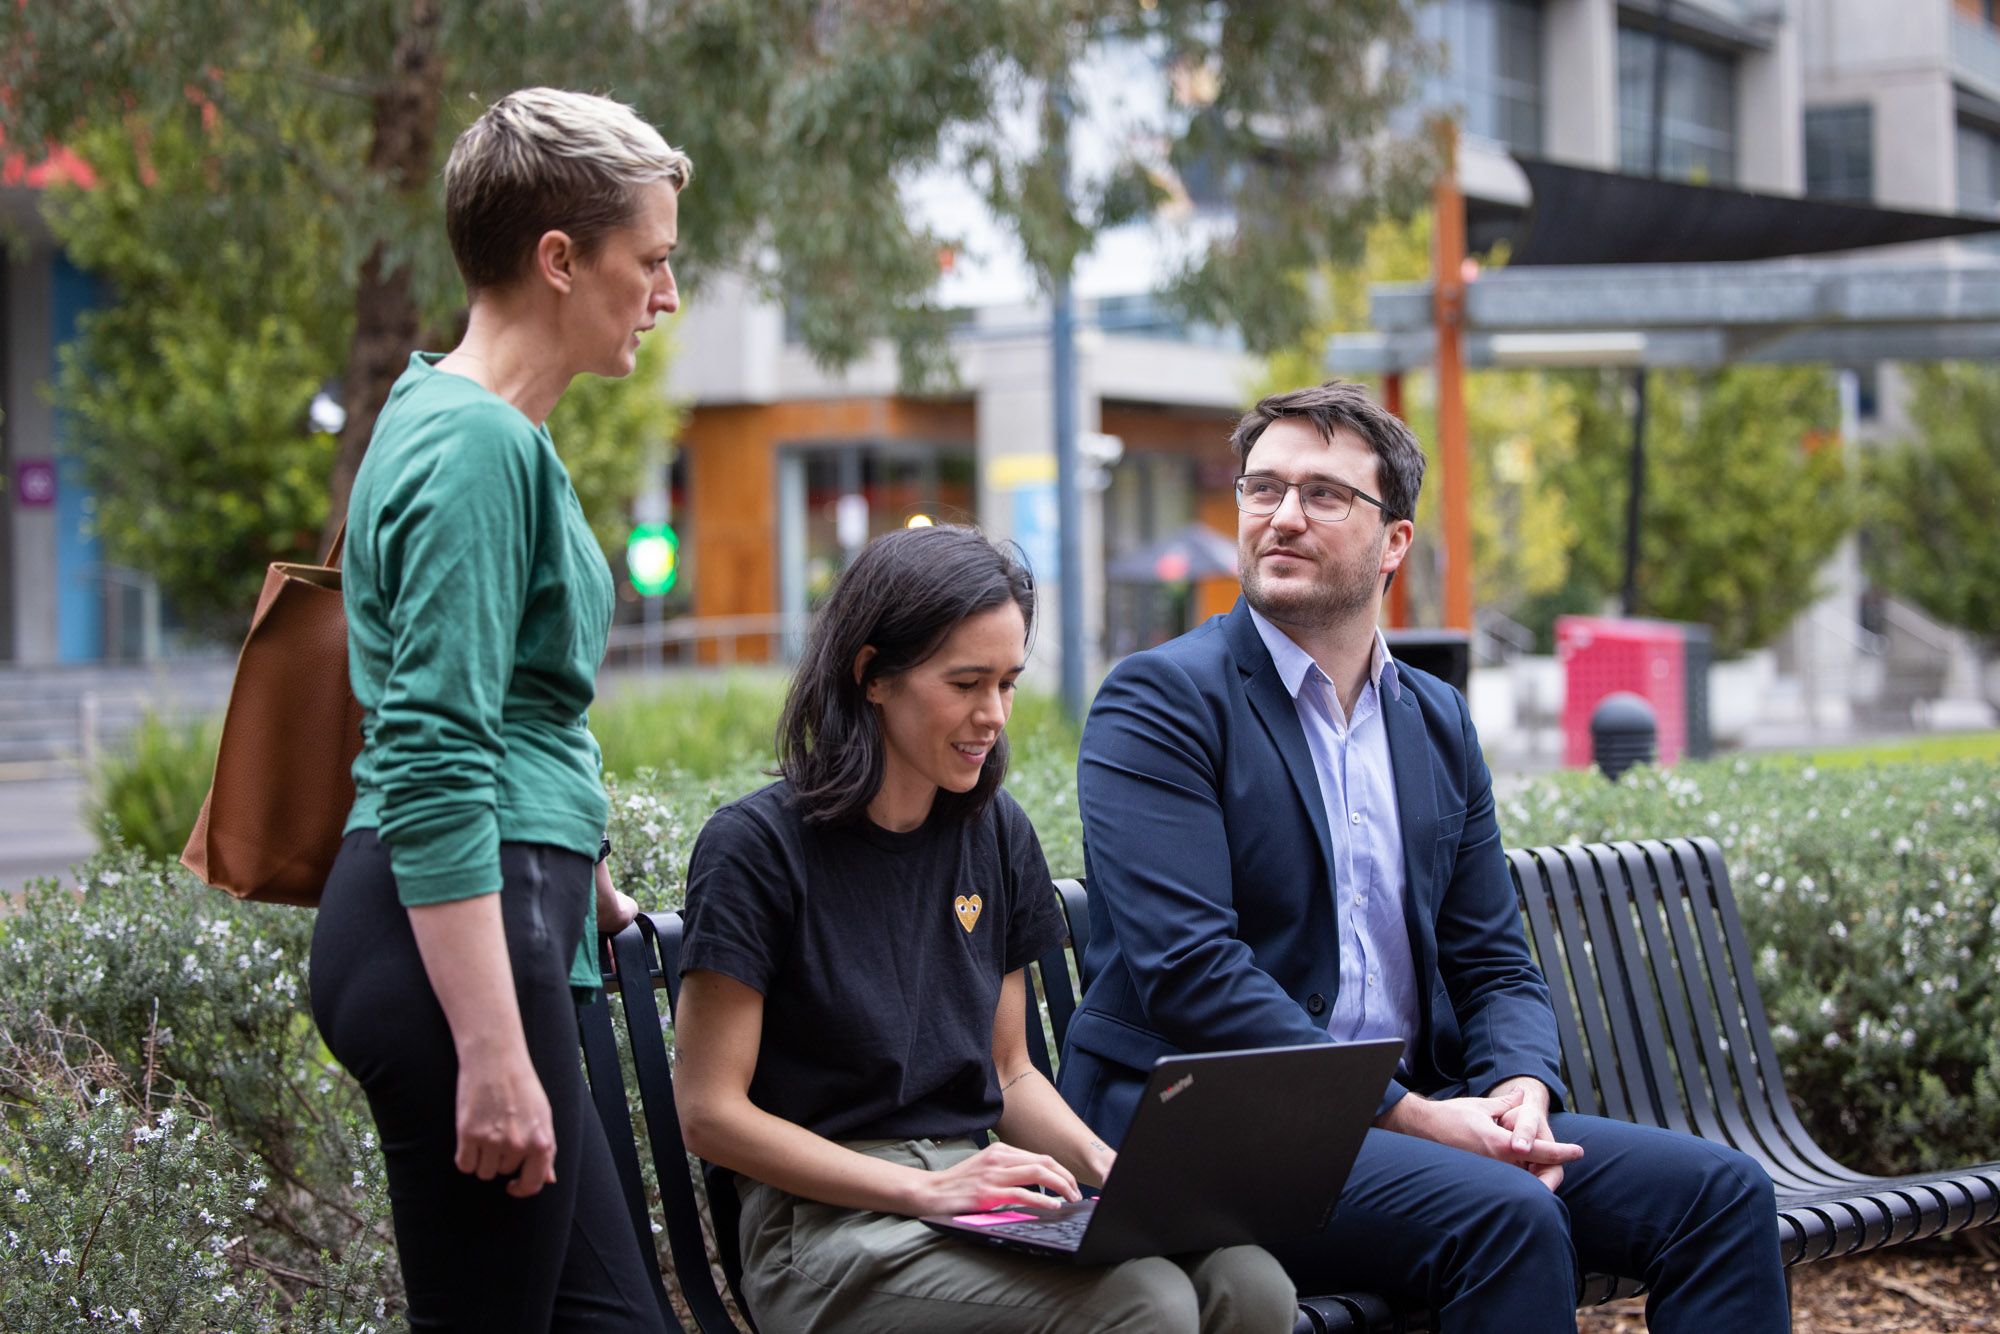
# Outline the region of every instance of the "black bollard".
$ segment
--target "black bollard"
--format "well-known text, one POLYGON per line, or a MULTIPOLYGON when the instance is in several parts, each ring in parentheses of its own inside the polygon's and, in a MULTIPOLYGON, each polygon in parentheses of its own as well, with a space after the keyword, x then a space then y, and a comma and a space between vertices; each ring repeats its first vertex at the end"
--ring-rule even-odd
POLYGON ((1633 692, 1616 692, 1602 699, 1592 714, 1591 725, 1593 759, 1609 781, 1616 782, 1625 770, 1634 765, 1653 761, 1656 755, 1657 728, 1654 711, 1646 700, 1633 692))

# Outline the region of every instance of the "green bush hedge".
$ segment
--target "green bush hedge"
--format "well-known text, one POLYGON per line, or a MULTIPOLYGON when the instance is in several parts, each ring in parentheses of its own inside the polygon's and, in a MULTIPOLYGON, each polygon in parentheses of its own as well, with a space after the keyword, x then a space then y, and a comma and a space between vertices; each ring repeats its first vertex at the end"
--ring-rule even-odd
POLYGON ((212 719, 172 720, 148 713, 123 745, 109 752, 92 775, 88 820, 103 847, 116 840, 159 859, 177 859, 199 814, 212 777, 221 727, 212 719))
MULTIPOLYGON (((394 1326, 401 1306, 380 1167, 361 1094, 319 1045, 304 1002, 311 913, 241 905, 203 887, 165 858, 115 848, 80 870, 80 887, 36 886, 0 925, 0 1273, 0 1327, 38 1330, 73 1321, 79 1312, 140 1313, 144 1328, 325 1330, 394 1326)), ((1828 768, 1766 758, 1637 770, 1615 787, 1586 772, 1503 784, 1500 819, 1508 845, 1705 833, 1724 847, 1752 941, 1781 1059, 1802 1115, 1828 1148, 1855 1166, 1893 1173, 2000 1158, 2000 983, 1992 968, 2000 925, 2000 766, 1978 761, 1828 768)), ((691 841, 711 809, 766 781, 777 681, 735 677, 657 699, 611 700, 594 719, 619 763, 611 779, 615 873, 647 908, 678 905, 691 841)), ((1058 875, 1082 870, 1073 785, 1076 733, 1047 701, 1027 696, 1016 710, 1010 787, 1034 819, 1058 875)), ((207 760, 178 780, 200 797, 207 760)))

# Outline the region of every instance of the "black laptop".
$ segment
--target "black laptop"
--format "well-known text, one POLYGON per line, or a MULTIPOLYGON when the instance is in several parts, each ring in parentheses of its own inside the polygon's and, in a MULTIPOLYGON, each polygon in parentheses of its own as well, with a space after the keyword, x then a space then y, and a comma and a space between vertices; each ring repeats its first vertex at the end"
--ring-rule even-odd
POLYGON ((1144 1256, 1172 1255, 1243 1243, 1268 1243, 1324 1229, 1402 1051, 1401 1041, 1383 1040, 1172 1056, 1158 1060, 1100 1196, 1046 1211, 1021 1208, 922 1218, 934 1230, 984 1243, 1091 1264, 1107 1264, 1144 1256))

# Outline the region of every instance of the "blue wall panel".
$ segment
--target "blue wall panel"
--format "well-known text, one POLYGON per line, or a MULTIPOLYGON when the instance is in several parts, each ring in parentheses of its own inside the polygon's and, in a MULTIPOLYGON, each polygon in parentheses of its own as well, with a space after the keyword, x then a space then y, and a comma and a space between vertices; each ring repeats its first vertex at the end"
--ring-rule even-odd
MULTIPOLYGON (((94 508, 82 480, 80 468, 65 450, 66 418, 58 403, 53 414, 53 428, 60 467, 57 495, 56 571, 57 575, 57 635, 59 660, 66 662, 92 661, 103 657, 104 619, 103 584, 96 574, 100 546, 89 530, 94 508)), ((52 262, 51 345, 58 349, 75 336, 78 317, 98 302, 98 286, 95 279, 58 254, 52 262)))

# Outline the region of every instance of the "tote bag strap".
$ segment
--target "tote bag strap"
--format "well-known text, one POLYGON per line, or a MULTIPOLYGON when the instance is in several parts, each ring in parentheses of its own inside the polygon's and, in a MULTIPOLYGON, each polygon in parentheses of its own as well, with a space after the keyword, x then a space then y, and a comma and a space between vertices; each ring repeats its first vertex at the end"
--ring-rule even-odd
POLYGON ((329 568, 339 568, 344 547, 344 539, 347 523, 344 517, 338 528, 328 553, 322 562, 323 566, 329 568))

